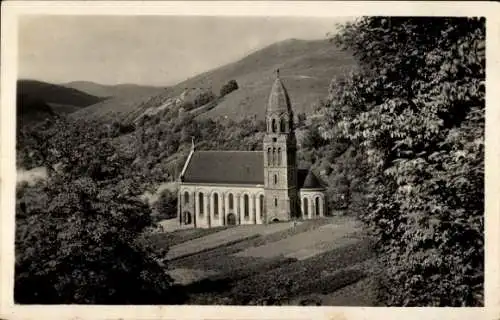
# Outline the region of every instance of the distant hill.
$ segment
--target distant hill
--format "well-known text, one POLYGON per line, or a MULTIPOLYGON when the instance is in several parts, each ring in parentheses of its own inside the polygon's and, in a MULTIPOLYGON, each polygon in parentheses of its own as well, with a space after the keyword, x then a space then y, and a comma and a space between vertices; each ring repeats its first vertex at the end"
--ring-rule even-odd
POLYGON ((48 103, 52 103, 62 105, 68 105, 78 107, 86 107, 103 100, 103 98, 99 97, 80 91, 76 89, 40 81, 34 80, 19 80, 17 83, 17 93, 23 94, 38 98, 48 103))
POLYGON ((96 103, 104 99, 80 91, 75 89, 35 80, 17 80, 17 99, 18 123, 23 125, 30 124, 58 115, 67 114, 96 103))
POLYGON ((327 40, 302 40, 290 39, 272 45, 254 52, 240 60, 193 77, 174 86, 167 88, 155 95, 143 96, 134 95, 125 101, 118 101, 108 100, 72 114, 72 116, 95 117, 112 116, 116 119, 127 120, 137 119, 142 114, 154 114, 158 108, 163 109, 181 103, 183 99, 192 99, 193 93, 205 90, 211 90, 215 95, 219 95, 220 88, 230 80, 236 80, 239 88, 198 113, 198 117, 226 117, 237 120, 250 116, 255 116, 259 119, 263 119, 270 90, 275 77, 275 72, 279 67, 281 77, 289 92, 295 113, 303 112, 310 113, 316 103, 327 95, 329 85, 333 77, 342 76, 356 66, 353 56, 337 48, 334 44, 327 40))
POLYGON ((44 101, 26 94, 20 94, 18 93, 16 98, 17 112, 17 124, 18 128, 31 125, 45 120, 46 119, 51 119, 58 116, 53 109, 44 101))
POLYGON ((73 112, 70 116, 75 119, 81 118, 92 119, 90 118, 98 119, 123 120, 128 115, 137 110, 139 105, 150 98, 151 96, 155 96, 167 89, 156 88, 154 89, 141 90, 120 91, 119 95, 111 97, 88 107, 73 112))
POLYGON ((31 103, 36 100, 38 104, 42 102, 50 107, 56 114, 67 114, 104 100, 104 98, 91 95, 73 88, 68 88, 63 86, 35 80, 29 80, 23 79, 17 81, 17 97, 24 97, 23 100, 31 103))
POLYGON ((132 84, 105 85, 87 81, 73 81, 75 82, 64 83, 60 85, 81 91, 94 96, 101 97, 119 97, 129 95, 152 95, 157 94, 163 87, 147 86, 132 84))

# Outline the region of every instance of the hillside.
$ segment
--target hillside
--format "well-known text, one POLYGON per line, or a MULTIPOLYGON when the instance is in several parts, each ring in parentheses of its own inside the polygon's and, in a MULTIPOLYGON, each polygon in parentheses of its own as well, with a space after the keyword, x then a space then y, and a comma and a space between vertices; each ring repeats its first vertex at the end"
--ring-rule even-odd
POLYGON ((275 78, 275 70, 280 68, 280 75, 289 93, 293 105, 293 109, 296 114, 301 112, 310 113, 314 105, 327 94, 329 85, 333 77, 342 75, 354 66, 354 59, 339 50, 327 40, 316 41, 288 40, 273 45, 250 55, 244 59, 208 74, 202 75, 196 80, 206 86, 211 82, 215 92, 219 92, 220 87, 228 80, 233 78, 238 82, 240 89, 233 92, 229 95, 215 108, 203 115, 211 117, 226 116, 235 119, 247 116, 256 115, 258 119, 263 119, 270 89, 275 78))
POLYGON ((154 95, 163 89, 162 87, 148 86, 139 85, 135 84, 128 84, 106 85, 101 84, 88 81, 72 81, 74 82, 65 83, 61 84, 62 86, 75 89, 97 97, 119 97, 127 95, 154 95))
POLYGON ((82 91, 90 92, 94 92, 96 95, 110 97, 84 109, 79 110, 71 114, 71 117, 75 119, 82 118, 86 118, 118 120, 123 118, 137 109, 139 105, 151 97, 160 94, 166 88, 155 87, 151 87, 128 84, 112 86, 103 86, 88 82, 75 82, 68 84, 76 87, 80 87, 82 91))
POLYGON ((101 101, 103 98, 88 94, 79 90, 45 82, 34 80, 21 79, 17 81, 17 92, 33 99, 39 99, 50 105, 51 104, 58 106, 66 106, 76 108, 83 108, 101 101))
POLYGON ((330 83, 333 77, 342 75, 352 68, 355 64, 353 57, 341 51, 327 40, 319 40, 309 41, 292 39, 277 43, 255 52, 238 61, 204 73, 189 79, 165 90, 156 95, 149 96, 131 95, 128 101, 118 101, 108 100, 86 109, 77 112, 72 116, 97 117, 114 115, 122 119, 133 120, 138 118, 142 114, 155 114, 158 107, 163 109, 175 104, 187 97, 193 96, 192 91, 211 90, 215 95, 219 95, 220 88, 230 80, 235 79, 239 85, 239 89, 218 100, 215 105, 198 115, 203 118, 227 117, 236 120, 256 115, 258 119, 263 119, 266 104, 270 88, 275 77, 275 72, 279 67, 281 76, 287 87, 293 103, 293 108, 296 113, 304 112, 309 113, 317 102, 326 95, 330 83))
POLYGON ((46 119, 51 119, 57 116, 53 109, 44 101, 42 99, 38 99, 26 94, 17 94, 16 100, 17 110, 17 127, 19 128, 40 122, 46 119))
POLYGON ((59 115, 67 114, 96 103, 103 99, 72 88, 67 88, 62 86, 35 80, 17 80, 17 101, 16 101, 18 116, 18 125, 28 125, 59 115))

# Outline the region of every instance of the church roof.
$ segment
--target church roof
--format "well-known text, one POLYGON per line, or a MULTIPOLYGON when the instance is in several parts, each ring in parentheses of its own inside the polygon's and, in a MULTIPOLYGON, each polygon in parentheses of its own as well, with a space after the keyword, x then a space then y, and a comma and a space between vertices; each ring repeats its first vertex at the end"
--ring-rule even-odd
POLYGON ((298 169, 298 175, 297 177, 298 181, 297 181, 299 189, 319 189, 324 188, 324 187, 320 181, 312 171, 308 169, 298 169))
POLYGON ((240 184, 264 184, 264 172, 263 155, 262 151, 195 151, 192 156, 183 175, 183 181, 190 183, 217 183, 240 184))
POLYGON ((291 105, 289 95, 282 82, 278 75, 272 87, 270 95, 268 101, 267 112, 291 112, 291 105))
MULTIPOLYGON (((240 184, 264 185, 264 159, 262 151, 194 151, 188 162, 183 177, 183 182, 192 183, 208 184, 213 183, 240 184)), ((324 187, 319 180, 310 169, 299 169, 297 173, 298 175, 298 188, 311 189, 320 189, 324 187)))

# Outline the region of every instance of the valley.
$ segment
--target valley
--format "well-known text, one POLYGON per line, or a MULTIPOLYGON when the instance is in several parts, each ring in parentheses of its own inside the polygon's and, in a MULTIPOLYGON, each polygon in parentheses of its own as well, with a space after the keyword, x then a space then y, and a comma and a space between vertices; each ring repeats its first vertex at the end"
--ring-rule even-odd
MULTIPOLYGON (((237 60, 176 83, 154 86, 132 84, 108 85, 76 80, 58 84, 19 78, 17 89, 15 252, 14 302, 23 304, 204 305, 285 305, 435 307, 484 307, 485 208, 484 204, 485 152, 485 19, 472 17, 366 17, 340 25, 332 40, 284 40, 259 49, 237 60)), ((187 65, 175 64, 181 56, 175 45, 166 48, 172 73, 188 75, 187 65)), ((155 66, 167 62, 161 53, 157 61, 137 59, 138 64, 154 64, 140 70, 164 78, 166 69, 155 66)), ((206 43, 181 40, 180 48, 189 43, 221 50, 214 40, 228 42, 218 34, 211 34, 206 43)), ((155 49, 142 47, 127 53, 158 53, 155 39, 155 49)), ((115 79, 143 79, 139 77, 117 77, 117 67, 109 76, 115 79)), ((191 50, 196 59, 203 59, 204 50, 191 50)), ((178 35, 177 30, 161 29, 162 34, 178 35)))

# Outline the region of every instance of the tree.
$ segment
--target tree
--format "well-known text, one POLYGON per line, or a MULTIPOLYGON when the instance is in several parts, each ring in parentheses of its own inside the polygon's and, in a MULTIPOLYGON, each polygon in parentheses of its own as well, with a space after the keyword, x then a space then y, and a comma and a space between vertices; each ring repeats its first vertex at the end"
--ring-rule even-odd
POLYGON ((237 80, 231 80, 220 88, 220 97, 222 97, 238 89, 239 87, 236 81, 237 80))
POLYGON ((49 151, 45 155, 46 165, 58 164, 45 182, 19 190, 23 205, 16 215, 16 250, 15 301, 19 303, 72 303, 117 304, 168 303, 174 301, 175 295, 170 292, 171 278, 166 274, 162 259, 164 252, 157 255, 140 241, 143 230, 152 224, 150 208, 137 196, 141 193, 137 179, 128 177, 131 159, 120 154, 96 126, 84 127, 75 125, 62 130, 48 142, 49 151))
POLYGON ((484 256, 483 226, 484 222, 484 131, 485 19, 469 18, 378 18, 361 19, 343 26, 335 39, 338 44, 354 53, 360 64, 360 69, 342 79, 335 79, 324 110, 323 136, 331 139, 339 134, 348 139, 363 153, 369 166, 366 176, 368 204, 361 213, 361 217, 378 240, 381 259, 385 265, 384 300, 388 305, 411 306, 475 306, 483 304, 484 256))
POLYGON ((322 138, 316 126, 310 126, 305 132, 302 141, 302 147, 306 149, 316 149, 320 147, 324 144, 325 140, 323 139, 322 138))
POLYGON ((296 125, 298 128, 304 126, 307 119, 307 117, 305 113, 303 112, 299 113, 298 112, 296 123, 296 125))
POLYGON ((177 213, 176 208, 177 210, 177 197, 176 193, 169 190, 163 190, 160 194, 159 199, 154 203, 155 219, 160 220, 168 219, 176 217, 177 213))
POLYGON ((215 96, 211 90, 207 90, 200 93, 195 97, 193 102, 194 106, 194 108, 197 108, 202 106, 214 100, 215 98, 215 96))
POLYGON ((16 235, 16 271, 15 300, 19 303, 92 303, 102 304, 145 303, 164 302, 169 300, 168 294, 171 280, 162 267, 155 259, 151 252, 147 253, 136 241, 141 231, 150 224, 149 210, 147 206, 135 198, 124 194, 116 189, 100 189, 89 177, 72 181, 70 189, 67 181, 62 179, 33 190, 37 193, 43 193, 45 197, 42 202, 27 201, 28 211, 24 220, 18 222, 18 231, 16 235))

